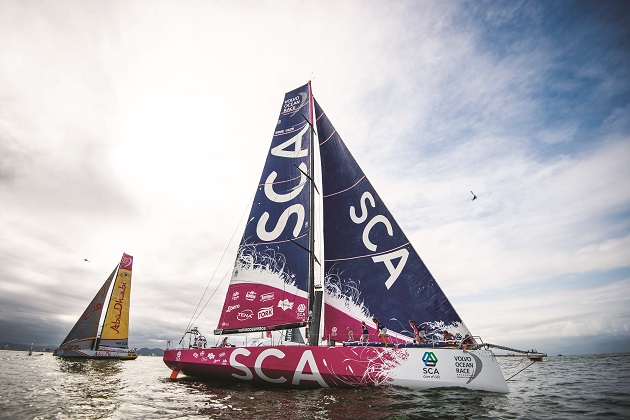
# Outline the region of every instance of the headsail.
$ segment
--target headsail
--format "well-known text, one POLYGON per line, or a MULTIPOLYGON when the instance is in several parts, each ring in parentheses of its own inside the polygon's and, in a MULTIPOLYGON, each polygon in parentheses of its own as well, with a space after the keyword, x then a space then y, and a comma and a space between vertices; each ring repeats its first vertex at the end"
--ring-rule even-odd
POLYGON ((286 93, 271 145, 240 246, 216 334, 282 329, 304 326, 308 316, 308 271, 310 223, 310 208, 309 177, 311 173, 310 154, 310 140, 311 102, 310 83, 286 93))
MULTIPOLYGON (((409 330, 408 321, 414 320, 436 338, 443 329, 463 335, 470 333, 372 186, 319 105, 315 102, 315 108, 322 169, 322 184, 325 263, 325 299, 324 332, 327 337, 339 340, 343 339, 347 326, 359 332, 361 320, 371 325, 371 316, 377 316, 390 332, 409 330)), ((410 340, 408 333, 398 338, 410 340)))
POLYGON ((123 253, 118 272, 112 291, 101 334, 100 343, 101 346, 120 348, 128 348, 129 322, 130 297, 132 273, 133 257, 123 253))
POLYGON ((75 348, 88 349, 92 348, 97 335, 100 320, 105 301, 110 287, 118 266, 112 272, 92 300, 62 343, 60 347, 72 345, 75 348))

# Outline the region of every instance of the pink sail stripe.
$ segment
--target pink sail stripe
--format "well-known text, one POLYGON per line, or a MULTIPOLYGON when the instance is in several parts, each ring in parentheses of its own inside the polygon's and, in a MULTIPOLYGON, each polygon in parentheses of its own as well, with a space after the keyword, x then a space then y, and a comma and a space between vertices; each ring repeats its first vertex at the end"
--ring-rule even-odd
POLYGON ((289 134, 295 132, 297 132, 304 128, 308 123, 309 122, 304 122, 304 123, 300 125, 296 125, 296 126, 291 128, 291 129, 284 130, 281 132, 274 132, 274 137, 277 136, 289 134))
POLYGON ((357 259, 376 256, 386 254, 393 251, 397 250, 406 246, 410 244, 407 242, 399 246, 380 252, 351 257, 334 259, 325 259, 326 262, 344 261, 357 259))
POLYGON ((336 133, 336 130, 332 132, 328 138, 327 138, 323 141, 319 143, 320 145, 320 146, 324 144, 329 140, 330 140, 335 133, 336 133))
POLYGON ((339 191, 326 195, 323 196, 323 198, 331 197, 332 196, 343 193, 344 192, 350 190, 356 186, 363 180, 366 178, 365 175, 359 179, 356 183, 349 187, 343 190, 339 191))

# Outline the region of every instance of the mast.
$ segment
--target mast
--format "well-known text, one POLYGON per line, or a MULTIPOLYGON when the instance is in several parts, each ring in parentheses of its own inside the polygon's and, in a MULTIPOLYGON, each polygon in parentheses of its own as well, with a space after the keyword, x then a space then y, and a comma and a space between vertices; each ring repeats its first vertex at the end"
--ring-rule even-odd
POLYGON ((314 123, 314 111, 311 81, 308 82, 309 102, 309 111, 310 139, 309 143, 310 163, 310 214, 309 218, 310 232, 309 255, 309 310, 308 333, 308 339, 309 345, 318 345, 321 313, 322 295, 322 290, 315 291, 315 175, 314 171, 315 169, 314 144, 315 140, 314 123))
POLYGON ((313 190, 317 191, 317 186, 312 182, 308 185, 312 172, 308 167, 314 161, 312 140, 307 144, 314 137, 313 112, 304 109, 314 103, 309 82, 285 94, 268 153, 251 210, 241 241, 221 314, 215 334, 249 333, 257 331, 270 331, 309 327, 311 323, 315 298, 313 259, 317 263, 317 257, 313 254, 314 242, 313 190))
MULTIPOLYGON (((98 350, 100 344, 101 336, 103 332, 106 320, 107 320, 107 313, 109 310, 109 306, 111 303, 111 293, 113 292, 113 288, 110 283, 109 289, 107 292, 107 296, 108 304, 105 310, 105 314, 102 318, 102 322, 100 330, 97 334, 96 338, 93 342, 93 346, 92 346, 91 350, 98 350)), ((114 270, 112 274, 112 278, 117 278, 118 273, 120 266, 120 262, 114 270)))

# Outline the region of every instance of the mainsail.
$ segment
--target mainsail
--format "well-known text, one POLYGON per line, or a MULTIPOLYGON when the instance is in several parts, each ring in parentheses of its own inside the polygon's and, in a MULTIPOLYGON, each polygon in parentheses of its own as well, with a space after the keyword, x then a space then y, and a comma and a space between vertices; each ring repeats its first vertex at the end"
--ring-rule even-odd
POLYGON ((67 336, 62 342, 61 346, 71 345, 75 348, 86 349, 92 349, 98 333, 99 323, 106 298, 113 279, 118 268, 118 265, 112 272, 85 310, 67 336))
POLYGON ((133 257, 124 253, 122 257, 112 291, 101 334, 100 343, 101 346, 120 348, 128 348, 130 298, 132 274, 133 257))
POLYGON ((309 182, 311 171, 311 143, 312 99, 309 83, 286 94, 283 103, 271 145, 238 252, 226 298, 216 334, 295 328, 305 326, 308 317, 309 271, 309 256, 311 228, 311 200, 309 182))
MULTIPOLYGON (((321 162, 323 203, 325 296, 324 317, 324 335, 339 340, 344 338, 347 325, 359 332, 361 320, 369 321, 374 315, 388 328, 391 334, 404 328, 409 320, 415 320, 429 335, 434 334, 435 338, 445 329, 462 336, 470 333, 406 237, 347 148, 322 109, 315 100, 315 109, 321 162)), ((405 336, 399 335, 400 339, 410 340, 405 336)))

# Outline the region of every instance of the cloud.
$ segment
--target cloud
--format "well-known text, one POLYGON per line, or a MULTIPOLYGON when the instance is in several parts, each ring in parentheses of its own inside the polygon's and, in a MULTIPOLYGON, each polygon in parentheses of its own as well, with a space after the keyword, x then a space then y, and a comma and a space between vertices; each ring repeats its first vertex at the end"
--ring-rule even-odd
POLYGON ((576 344, 574 348, 570 350, 570 354, 596 352, 596 342, 618 340, 628 336, 630 315, 627 309, 627 303, 618 298, 627 294, 630 283, 627 276, 607 284, 601 284, 596 280, 580 287, 565 280, 557 280, 555 284, 547 283, 534 284, 529 287, 512 288, 510 294, 491 294, 486 298, 480 295, 474 304, 462 302, 459 306, 461 316, 467 315, 467 319, 478 327, 473 333, 481 335, 485 341, 494 343, 492 337, 501 337, 504 345, 520 348, 537 343, 549 345, 546 349, 539 345, 539 350, 550 352, 568 352, 562 342, 576 344))
POLYGON ((628 32, 622 18, 614 19, 605 6, 590 5, 567 21, 562 6, 537 4, 439 3, 399 2, 395 4, 262 2, 255 5, 231 2, 147 3, 60 2, 36 5, 11 2, 0 5, 0 204, 0 274, 2 338, 58 345, 124 251, 135 256, 132 325, 139 344, 154 347, 181 336, 207 284, 206 309, 196 322, 205 333, 214 329, 246 213, 260 176, 283 93, 312 79, 317 98, 401 226, 471 329, 486 336, 509 339, 555 337, 556 330, 534 326, 522 314, 537 311, 536 320, 560 328, 564 337, 574 337, 584 315, 592 318, 592 328, 624 336, 628 313, 608 300, 625 287, 617 273, 627 269, 626 255, 629 248, 629 141, 627 45, 618 42, 628 32), (585 300, 591 289, 601 316, 564 301, 576 285, 589 284, 572 297, 585 300), (559 281, 565 288, 547 290, 544 298, 537 291, 559 281), (557 23, 566 23, 566 33, 556 30, 557 23), (472 203, 470 189, 480 198, 472 203))

